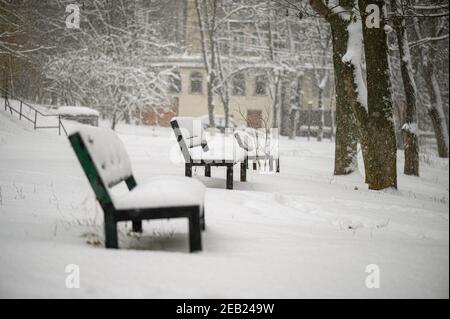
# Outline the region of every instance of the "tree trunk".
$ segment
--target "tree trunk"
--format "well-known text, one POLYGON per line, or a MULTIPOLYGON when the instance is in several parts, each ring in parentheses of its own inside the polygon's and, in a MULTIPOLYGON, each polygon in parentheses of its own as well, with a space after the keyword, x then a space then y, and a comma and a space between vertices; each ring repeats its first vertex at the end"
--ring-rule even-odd
POLYGON ((353 109, 357 99, 357 93, 355 90, 353 69, 350 66, 343 63, 342 59, 347 50, 348 37, 347 24, 338 17, 330 19, 332 34, 333 56, 335 82, 336 102, 336 119, 335 123, 336 127, 335 146, 335 162, 334 175, 346 175, 355 171, 357 167, 357 145, 358 139, 357 128, 353 109))
POLYGON ((409 45, 406 30, 403 8, 401 0, 391 0, 391 4, 392 10, 395 14, 393 22, 396 34, 401 64, 401 74, 405 93, 406 107, 404 119, 405 121, 402 130, 405 160, 404 167, 404 174, 409 175, 419 176, 419 154, 418 131, 418 127, 416 92, 416 86, 411 65, 409 45))
MULTIPOLYGON (((195 0, 195 4, 198 20, 200 32, 200 38, 203 60, 207 75, 207 102, 209 122, 209 127, 215 128, 214 110, 215 106, 214 101, 214 94, 213 90, 215 81, 215 60, 214 39, 213 30, 210 25, 208 10, 208 6, 205 0, 195 0), (209 46, 208 44, 207 37, 209 41, 209 46), (210 51, 208 55, 208 50, 210 51)), ((215 20, 215 0, 214 2, 213 23, 215 20)))
POLYGON ((385 30, 385 19, 383 10, 384 0, 359 0, 359 6, 362 17, 363 40, 367 72, 368 104, 368 134, 370 137, 370 143, 368 144, 367 157, 366 174, 369 184, 369 189, 376 190, 380 190, 388 188, 397 188, 397 153, 395 133, 393 122, 391 87, 389 68, 387 38, 385 30), (378 6, 380 14, 380 28, 368 28, 365 22, 367 17, 365 10, 370 3, 378 6))
POLYGON ((320 117, 319 122, 317 134, 317 141, 320 142, 322 141, 323 137, 324 118, 323 101, 323 89, 321 88, 319 88, 318 105, 318 109, 320 113, 320 117))
POLYGON ((295 109, 292 109, 290 115, 290 131, 289 138, 290 140, 294 140, 296 136, 297 132, 297 127, 299 110, 295 109))
POLYGON ((443 104, 439 86, 432 63, 427 63, 424 67, 424 74, 426 86, 429 98, 430 106, 428 110, 428 113, 431 118, 433 127, 435 133, 437 144, 439 157, 444 158, 449 158, 448 132, 446 126, 446 121, 445 116, 443 110, 443 104))
POLYGON ((439 157, 444 158, 449 158, 449 152, 446 133, 444 129, 445 121, 436 107, 431 107, 428 111, 429 116, 431 117, 432 123, 436 138, 439 157))
POLYGON ((291 84, 288 80, 284 79, 283 80, 281 84, 281 109, 280 107, 281 127, 280 134, 283 136, 289 136, 291 130, 290 128, 291 103, 291 84))

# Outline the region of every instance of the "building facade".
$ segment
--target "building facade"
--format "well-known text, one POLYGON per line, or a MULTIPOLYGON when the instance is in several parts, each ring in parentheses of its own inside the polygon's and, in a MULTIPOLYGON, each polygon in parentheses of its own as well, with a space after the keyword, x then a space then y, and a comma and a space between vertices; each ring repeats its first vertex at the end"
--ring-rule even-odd
MULTIPOLYGON (((177 102, 177 108, 175 112, 180 116, 192 116, 199 117, 208 114, 207 87, 207 74, 203 59, 199 24, 194 0, 185 0, 184 39, 185 53, 181 55, 171 56, 163 61, 158 61, 160 66, 173 69, 175 75, 170 78, 172 83, 170 93, 177 102)), ((230 94, 229 113, 231 118, 239 124, 257 127, 271 126, 274 119, 273 96, 269 88, 269 83, 266 77, 261 73, 261 66, 257 56, 249 55, 239 60, 245 65, 245 70, 234 76, 229 87, 230 94)), ((279 122, 286 122, 292 109, 317 109, 319 105, 319 98, 317 81, 314 76, 314 69, 305 62, 300 73, 287 74, 282 82, 283 89, 280 91, 277 117, 279 122)), ((326 110, 334 109, 334 103, 331 97, 331 84, 329 80, 323 92, 322 106, 326 110)), ((252 26, 245 24, 246 32, 235 31, 232 39, 250 45, 252 39, 246 39, 244 34, 252 34, 248 30, 252 26)), ((225 115, 224 108, 219 95, 214 95, 215 105, 214 114, 219 115, 225 115)))

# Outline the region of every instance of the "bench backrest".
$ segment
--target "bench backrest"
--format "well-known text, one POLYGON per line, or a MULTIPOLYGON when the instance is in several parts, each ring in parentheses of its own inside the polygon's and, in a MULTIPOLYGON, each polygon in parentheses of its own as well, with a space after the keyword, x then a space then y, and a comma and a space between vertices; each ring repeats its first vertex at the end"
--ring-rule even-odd
POLYGON ((193 117, 174 117, 171 121, 171 125, 181 149, 186 162, 191 162, 191 157, 189 152, 189 148, 200 146, 205 148, 207 144, 204 136, 204 132, 202 127, 201 120, 193 117))
POLYGON ((256 145, 255 137, 250 134, 247 132, 241 130, 237 130, 233 133, 240 147, 248 152, 250 152, 256 150, 257 146, 256 145))
POLYGON ((125 180, 129 189, 136 187, 132 172, 130 160, 123 144, 119 138, 112 130, 90 127, 82 127, 70 135, 69 139, 80 163, 101 205, 108 204, 113 204, 108 189, 118 184, 125 180))

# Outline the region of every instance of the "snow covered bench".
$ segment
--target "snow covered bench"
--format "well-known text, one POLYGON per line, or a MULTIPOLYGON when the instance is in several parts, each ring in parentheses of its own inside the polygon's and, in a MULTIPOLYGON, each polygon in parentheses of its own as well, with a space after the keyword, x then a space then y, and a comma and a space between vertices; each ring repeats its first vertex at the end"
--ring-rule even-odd
POLYGON ((62 119, 70 120, 89 125, 98 127, 99 115, 101 114, 96 110, 85 107, 79 107, 67 106, 65 107, 59 107, 56 112, 56 113, 60 115, 62 119))
POLYGON ((270 170, 273 171, 273 166, 275 161, 276 167, 276 172, 279 173, 280 171, 280 161, 278 149, 278 145, 275 140, 271 134, 267 135, 253 128, 249 128, 244 131, 240 130, 235 131, 234 135, 240 147, 245 150, 246 154, 247 163, 252 160, 253 164, 253 170, 256 170, 257 164, 261 161, 268 161, 270 170))
POLYGON ((241 163, 240 170, 240 181, 246 182, 246 172, 247 164, 244 150, 238 146, 234 137, 221 134, 217 134, 216 137, 207 142, 200 120, 192 117, 176 117, 171 120, 171 124, 185 161, 185 176, 192 177, 192 167, 197 166, 205 166, 205 177, 211 177, 211 166, 226 166, 226 185, 227 189, 233 189, 233 168, 236 163, 241 163))
POLYGON ((132 221, 132 227, 134 232, 142 232, 142 220, 152 219, 189 218, 189 235, 190 251, 201 251, 201 229, 205 230, 204 211, 204 196, 205 188, 203 184, 198 181, 183 177, 156 177, 138 186, 132 172, 130 160, 122 142, 113 131, 105 129, 89 127, 82 127, 69 136, 69 140, 97 198, 104 212, 105 240, 105 248, 118 248, 117 222, 132 221), (130 191, 123 195, 114 194, 112 188, 124 181, 130 191))

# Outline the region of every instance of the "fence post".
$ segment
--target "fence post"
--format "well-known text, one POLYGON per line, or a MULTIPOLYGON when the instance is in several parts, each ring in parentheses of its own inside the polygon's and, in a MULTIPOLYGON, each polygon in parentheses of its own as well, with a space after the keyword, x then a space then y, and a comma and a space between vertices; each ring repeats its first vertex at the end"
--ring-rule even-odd
POLYGON ((20 101, 20 106, 19 119, 21 119, 22 115, 22 101, 20 101))
POLYGON ((59 114, 58 116, 58 123, 59 137, 61 134, 61 118, 59 114))
POLYGON ((37 112, 35 109, 35 117, 34 124, 34 128, 36 131, 37 123, 37 112))

